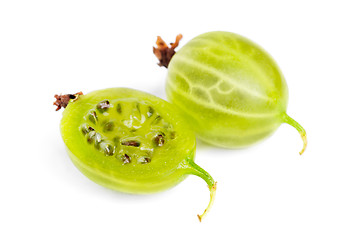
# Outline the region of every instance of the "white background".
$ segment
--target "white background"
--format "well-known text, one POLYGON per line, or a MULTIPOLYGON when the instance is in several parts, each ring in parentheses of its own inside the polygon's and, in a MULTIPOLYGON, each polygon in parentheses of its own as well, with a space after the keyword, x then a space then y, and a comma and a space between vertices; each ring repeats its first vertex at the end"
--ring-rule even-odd
POLYGON ((356 1, 188 1, 79 1, 75 0, 49 1, 30 1, 2 0, 0 4, 0 65, 1 97, 0 232, 0 239, 203 239, 306 239, 358 239, 358 116, 357 112, 358 52, 358 18, 356 1), (128 195, 108 190, 88 180, 74 167, 66 153, 59 131, 61 112, 55 112, 53 94, 58 93, 88 92, 109 87, 129 87, 147 91, 165 99, 164 88, 166 69, 158 67, 151 50, 158 34, 170 43, 179 32, 184 35, 180 47, 197 35, 212 30, 232 31, 247 37, 260 44, 275 58, 286 77, 290 92, 288 113, 306 128, 309 146, 302 157, 298 153, 302 145, 299 135, 291 126, 282 125, 273 136, 250 148, 239 150, 223 150, 199 143, 196 161, 218 181, 217 197, 212 210, 201 224, 195 216, 203 211, 210 198, 205 182, 194 176, 190 176, 178 186, 163 193, 145 196, 128 195))

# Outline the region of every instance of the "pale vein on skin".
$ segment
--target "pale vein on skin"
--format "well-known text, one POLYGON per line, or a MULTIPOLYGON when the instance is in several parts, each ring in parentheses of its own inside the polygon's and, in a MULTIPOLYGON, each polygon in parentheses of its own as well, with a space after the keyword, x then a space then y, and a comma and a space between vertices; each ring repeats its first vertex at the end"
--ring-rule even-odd
POLYGON ((201 63, 188 58, 184 58, 177 55, 175 59, 177 61, 181 62, 185 64, 190 64, 191 66, 195 65, 199 68, 203 69, 218 77, 220 79, 222 79, 230 83, 236 87, 239 91, 245 92, 250 95, 252 95, 260 99, 267 101, 272 101, 272 99, 257 92, 243 86, 236 82, 231 80, 231 77, 216 70, 201 63))
POLYGON ((217 111, 220 111, 230 115, 233 115, 241 117, 254 118, 272 118, 280 114, 274 113, 276 114, 266 114, 252 113, 237 111, 232 110, 228 108, 225 108, 225 106, 220 105, 215 102, 208 103, 199 99, 195 99, 191 97, 176 86, 173 86, 173 83, 168 81, 167 83, 169 87, 170 87, 176 92, 186 98, 190 99, 191 101, 199 103, 204 106, 209 108, 213 108, 217 111))
MULTIPOLYGON (((234 50, 240 51, 239 45, 235 45, 238 46, 238 48, 230 48, 228 47, 224 44, 217 44, 219 43, 210 39, 200 38, 196 38, 191 41, 198 42, 208 42, 211 44, 212 44, 213 49, 224 50, 226 50, 227 54, 234 57, 235 58, 237 58, 237 56, 230 53, 234 50)), ((249 64, 254 67, 255 72, 260 74, 263 77, 261 77, 264 81, 267 84, 264 84, 268 87, 271 86, 275 87, 273 86, 271 81, 268 81, 265 73, 263 73, 262 69, 258 67, 256 67, 257 63, 248 57, 245 57, 245 54, 243 54, 239 56, 241 58, 248 62, 252 63, 253 64, 249 64)), ((210 51, 206 51, 205 54, 221 58, 225 58, 225 56, 222 56, 214 53, 210 51)))
MULTIPOLYGON (((249 133, 248 135, 246 130, 242 135, 239 136, 247 136, 252 137, 258 135, 267 133, 272 131, 273 127, 277 128, 280 125, 276 122, 273 124, 271 124, 264 128, 257 128, 254 130, 250 130, 250 135, 249 133)), ((187 95, 181 91, 180 93, 178 90, 175 90, 176 93, 182 96, 183 96, 187 95)), ((272 115, 272 118, 274 118, 274 117, 279 115, 281 114, 276 114, 276 115, 272 115)), ((225 113, 227 111, 221 111, 225 113)), ((197 101, 195 100, 195 102, 199 102, 197 101)), ((264 119, 266 118, 262 118, 260 119, 264 119)), ((192 99, 189 100, 193 101, 192 99)), ((177 103, 180 105, 182 104, 177 103)), ((241 114, 240 117, 242 117, 241 114)), ((171 87, 173 86, 168 86, 171 87)), ((266 117, 269 118, 271 117, 266 117)), ((193 115, 192 117, 194 117, 193 115)))
MULTIPOLYGON (((206 91, 206 90, 202 85, 194 83, 190 83, 190 82, 187 76, 181 72, 176 69, 176 67, 171 67, 170 71, 172 74, 180 76, 181 80, 184 80, 188 85, 189 86, 188 93, 190 93, 194 94, 193 91, 194 88, 198 88, 203 90, 203 91, 207 93, 207 97, 208 96, 210 101, 213 102, 212 96, 209 91, 206 91)), ((214 88, 216 88, 217 84, 223 82, 220 80, 218 81, 208 88, 208 90, 210 90, 214 88)), ((176 87, 180 88, 179 86, 176 87)), ((175 78, 175 76, 172 77, 175 78)))

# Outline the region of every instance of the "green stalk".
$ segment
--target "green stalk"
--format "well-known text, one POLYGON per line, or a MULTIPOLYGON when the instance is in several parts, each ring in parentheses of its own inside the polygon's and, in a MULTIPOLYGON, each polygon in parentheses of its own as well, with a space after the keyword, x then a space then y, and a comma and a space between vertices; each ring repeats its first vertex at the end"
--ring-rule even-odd
POLYGON ((301 156, 305 150, 307 146, 307 141, 306 132, 304 128, 297 122, 292 118, 285 113, 284 113, 283 117, 283 121, 288 124, 294 127, 300 134, 303 141, 303 146, 302 150, 299 152, 301 156))
POLYGON ((208 186, 210 193, 210 200, 208 205, 202 214, 197 215, 200 222, 202 221, 202 220, 207 214, 211 208, 214 202, 217 187, 217 183, 214 180, 209 173, 208 173, 194 162, 192 159, 187 159, 187 169, 190 170, 189 173, 197 176, 203 179, 208 185, 208 186))

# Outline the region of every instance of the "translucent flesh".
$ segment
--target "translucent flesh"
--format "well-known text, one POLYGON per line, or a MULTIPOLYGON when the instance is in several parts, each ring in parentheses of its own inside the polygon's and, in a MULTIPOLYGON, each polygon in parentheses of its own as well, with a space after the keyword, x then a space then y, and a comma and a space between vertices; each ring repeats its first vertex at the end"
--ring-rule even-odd
MULTIPOLYGON (((77 101, 70 103, 63 113, 63 118, 61 124, 61 132, 71 158, 75 165, 87 176, 91 179, 100 184, 113 189, 126 192, 139 193, 148 193, 163 190, 172 186, 183 180, 188 171, 185 164, 186 159, 193 161, 195 148, 195 138, 192 132, 188 128, 185 122, 167 102, 148 94, 130 89, 117 88, 97 91, 81 96, 77 101), (89 144, 86 137, 81 130, 82 124, 89 124, 110 141, 118 135, 121 141, 129 138, 134 139, 139 139, 143 145, 138 147, 128 146, 119 146, 130 155, 136 154, 138 155, 147 153, 148 148, 154 148, 150 163, 144 164, 139 163, 134 158, 130 164, 125 164, 119 159, 115 157, 118 152, 111 156, 107 156, 92 144, 89 144), (135 109, 136 102, 144 102, 154 108, 155 114, 159 114, 175 131, 175 138, 168 140, 162 147, 156 147, 150 140, 154 137, 156 130, 151 128, 150 121, 145 121, 141 124, 134 122, 134 113, 129 111, 135 109), (122 114, 117 113, 114 107, 102 114, 97 111, 98 123, 93 125, 88 119, 88 113, 95 109, 98 102, 108 99, 111 104, 119 102, 123 105, 122 114), (102 123, 107 121, 112 121, 118 128, 110 132, 104 132, 102 123), (124 131, 123 129, 132 126, 137 128, 130 137, 128 131, 124 131), (130 123, 124 121, 131 121, 130 123)), ((158 131, 166 131, 159 123, 158 131)), ((150 120, 154 120, 154 114, 150 120)))

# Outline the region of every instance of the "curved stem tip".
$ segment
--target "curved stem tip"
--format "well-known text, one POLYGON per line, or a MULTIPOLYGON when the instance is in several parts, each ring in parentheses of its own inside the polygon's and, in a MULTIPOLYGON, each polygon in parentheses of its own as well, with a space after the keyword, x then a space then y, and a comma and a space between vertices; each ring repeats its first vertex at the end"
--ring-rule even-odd
POLYGON ((303 147, 301 151, 299 152, 301 156, 303 154, 307 146, 307 141, 306 132, 304 128, 297 122, 292 118, 285 113, 284 116, 284 122, 294 127, 300 134, 303 141, 303 147))
POLYGON ((207 207, 201 215, 199 214, 197 214, 197 216, 200 222, 201 222, 203 218, 207 215, 208 212, 211 208, 214 202, 215 197, 216 193, 217 183, 216 181, 213 185, 214 186, 209 187, 210 193, 210 199, 209 203, 207 207))
POLYGON ((209 173, 208 173, 194 162, 193 160, 189 159, 188 160, 188 167, 190 171, 190 175, 191 174, 195 175, 203 179, 208 185, 208 187, 210 191, 210 200, 208 205, 202 214, 198 214, 197 216, 200 222, 202 221, 202 220, 207 214, 211 208, 214 202, 215 197, 216 193, 217 185, 217 181, 216 183, 212 177, 211 177, 209 173))

